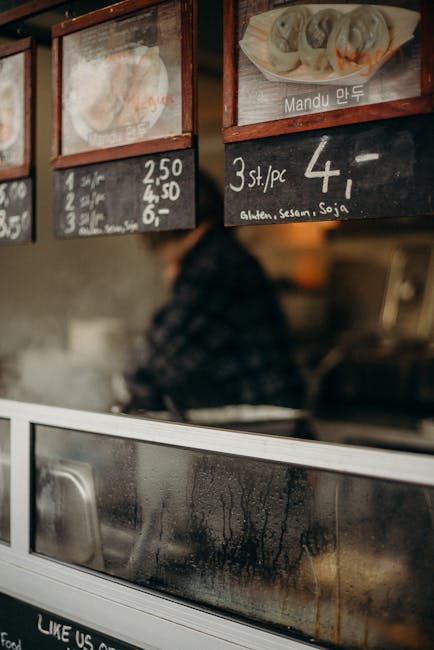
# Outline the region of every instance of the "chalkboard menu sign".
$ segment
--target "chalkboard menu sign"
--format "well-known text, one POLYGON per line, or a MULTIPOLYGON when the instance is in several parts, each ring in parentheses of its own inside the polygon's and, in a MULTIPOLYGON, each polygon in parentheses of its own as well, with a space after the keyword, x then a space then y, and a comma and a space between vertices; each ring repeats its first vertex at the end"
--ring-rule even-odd
POLYGON ((354 125, 319 131, 294 134, 226 145, 225 172, 225 220, 227 225, 246 225, 328 220, 343 220, 375 217, 410 216, 434 214, 434 168, 432 161, 434 146, 434 115, 424 115, 380 122, 354 125))
POLYGON ((64 619, 0 593, 0 647, 9 650, 138 650, 138 648, 105 636, 96 631, 84 627, 72 621, 64 619))
POLYGON ((133 233, 154 230, 186 229, 195 227, 196 115, 194 48, 196 4, 194 0, 125 0, 53 26, 53 133, 52 164, 55 170, 55 235, 60 238, 133 233))
POLYGON ((32 241, 34 237, 33 215, 33 180, 31 177, 14 181, 0 182, 0 244, 13 243, 22 243, 32 241))
POLYGON ((59 238, 83 237, 98 235, 123 234, 149 231, 193 228, 196 224, 195 207, 195 177, 196 157, 194 149, 188 149, 160 154, 90 165, 55 171, 54 213, 55 217, 55 235, 59 238))

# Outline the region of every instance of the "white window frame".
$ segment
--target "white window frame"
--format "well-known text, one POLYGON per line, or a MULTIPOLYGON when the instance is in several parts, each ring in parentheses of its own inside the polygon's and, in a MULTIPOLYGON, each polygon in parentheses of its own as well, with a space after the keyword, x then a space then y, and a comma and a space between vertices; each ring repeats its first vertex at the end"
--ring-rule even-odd
POLYGON ((4 400, 0 400, 0 418, 10 420, 11 443, 11 545, 0 544, 0 592, 34 606, 145 650, 234 650, 239 647, 257 650, 304 650, 321 647, 286 638, 208 611, 180 602, 87 570, 76 568, 30 553, 31 434, 35 424, 186 448, 285 463, 312 468, 424 486, 434 487, 434 457, 420 454, 395 452, 245 433, 202 427, 160 422, 126 416, 86 412, 4 400))

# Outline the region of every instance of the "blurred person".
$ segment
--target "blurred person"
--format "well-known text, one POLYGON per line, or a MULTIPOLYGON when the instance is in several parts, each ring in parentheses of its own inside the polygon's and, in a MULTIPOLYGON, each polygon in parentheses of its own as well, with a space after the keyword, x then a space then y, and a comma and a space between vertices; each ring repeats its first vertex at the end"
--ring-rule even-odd
POLYGON ((204 174, 199 174, 199 226, 193 230, 149 233, 148 237, 151 247, 163 261, 165 278, 172 288, 171 299, 154 317, 147 335, 147 348, 141 361, 126 376, 130 398, 123 410, 127 412, 168 410, 180 414, 189 409, 245 404, 300 407, 302 400, 302 388, 299 371, 293 359, 288 324, 278 302, 271 282, 256 259, 237 240, 234 230, 223 227, 223 202, 221 194, 214 182, 204 174))

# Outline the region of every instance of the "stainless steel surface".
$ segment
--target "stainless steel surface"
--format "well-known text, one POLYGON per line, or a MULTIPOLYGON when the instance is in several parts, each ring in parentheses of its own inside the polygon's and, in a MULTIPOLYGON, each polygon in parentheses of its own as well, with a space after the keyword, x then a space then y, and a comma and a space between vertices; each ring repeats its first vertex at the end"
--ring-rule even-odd
POLYGON ((36 528, 35 551, 48 556, 55 557, 62 561, 87 566, 101 571, 104 567, 99 520, 96 505, 96 498, 92 468, 89 464, 73 460, 49 459, 38 457, 36 479, 37 486, 36 497, 36 528))
POLYGON ((434 252, 431 246, 417 246, 403 245, 395 251, 392 257, 387 288, 384 301, 382 316, 382 325, 386 333, 393 332, 395 336, 410 338, 414 337, 429 338, 433 331, 433 306, 432 287, 434 267, 434 252))
POLYGON ((10 541, 10 455, 10 430, 9 421, 0 419, 0 540, 6 542, 10 541))

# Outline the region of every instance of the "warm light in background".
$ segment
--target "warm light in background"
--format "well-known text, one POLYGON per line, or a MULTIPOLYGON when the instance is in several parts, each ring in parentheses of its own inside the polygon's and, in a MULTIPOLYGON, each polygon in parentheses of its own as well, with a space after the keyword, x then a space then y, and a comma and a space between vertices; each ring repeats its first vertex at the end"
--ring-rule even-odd
POLYGON ((328 281, 328 261, 326 251, 326 231, 339 227, 339 222, 327 222, 299 223, 265 226, 243 227, 239 235, 257 257, 271 277, 278 278, 285 278, 302 289, 312 290, 322 288, 328 281))

